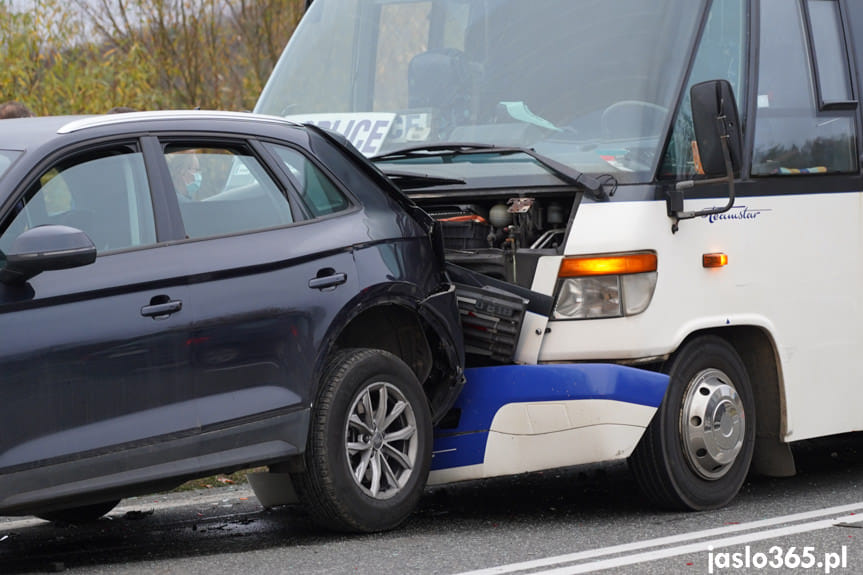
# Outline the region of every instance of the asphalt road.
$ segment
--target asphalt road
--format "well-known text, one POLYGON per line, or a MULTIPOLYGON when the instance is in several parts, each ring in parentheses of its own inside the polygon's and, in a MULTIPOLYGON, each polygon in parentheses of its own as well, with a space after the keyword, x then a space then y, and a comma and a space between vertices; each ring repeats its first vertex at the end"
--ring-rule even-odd
POLYGON ((419 573, 455 575, 607 573, 612 574, 701 573, 863 573, 863 433, 795 446, 799 473, 791 479, 752 478, 732 505, 710 513, 673 513, 658 511, 645 503, 625 465, 619 464, 557 471, 429 489, 417 512, 400 528, 388 533, 356 536, 327 533, 317 528, 300 510, 289 506, 265 511, 245 485, 181 494, 158 495, 125 500, 107 517, 89 526, 58 525, 31 518, 0 518, 0 573, 191 574, 408 574, 419 573))

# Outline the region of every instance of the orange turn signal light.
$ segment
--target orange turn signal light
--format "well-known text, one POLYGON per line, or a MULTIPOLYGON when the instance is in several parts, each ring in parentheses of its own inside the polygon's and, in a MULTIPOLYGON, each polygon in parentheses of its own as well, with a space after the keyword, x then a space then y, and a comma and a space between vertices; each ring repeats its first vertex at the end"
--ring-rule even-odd
POLYGON ((568 257, 561 261, 558 277, 575 277, 609 275, 631 274, 657 271, 657 257, 655 253, 637 253, 631 254, 608 256, 588 256, 568 257))
POLYGON ((717 268, 726 266, 728 263, 728 258, 727 254, 723 253, 709 253, 707 254, 703 254, 702 259, 702 263, 704 268, 717 268))

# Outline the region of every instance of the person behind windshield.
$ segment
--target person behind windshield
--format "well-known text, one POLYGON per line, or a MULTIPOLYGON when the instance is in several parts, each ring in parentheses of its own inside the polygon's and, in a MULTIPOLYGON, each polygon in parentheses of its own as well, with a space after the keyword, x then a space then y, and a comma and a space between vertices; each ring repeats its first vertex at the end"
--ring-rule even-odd
POLYGON ((199 160, 196 153, 189 151, 170 154, 167 159, 174 187, 180 201, 193 201, 197 199, 197 194, 200 188, 202 179, 199 160))

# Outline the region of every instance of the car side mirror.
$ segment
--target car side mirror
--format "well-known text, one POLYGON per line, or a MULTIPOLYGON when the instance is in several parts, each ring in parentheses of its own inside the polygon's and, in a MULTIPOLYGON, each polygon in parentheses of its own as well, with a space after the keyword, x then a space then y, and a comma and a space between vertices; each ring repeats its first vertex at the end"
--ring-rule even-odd
POLYGON ((22 233, 15 239, 11 248, 5 255, 6 264, 0 271, 0 282, 7 284, 16 284, 25 282, 43 271, 64 269, 87 265, 94 262, 96 257, 96 249, 91 239, 81 230, 63 225, 45 225, 32 228, 22 233))
POLYGON ((742 135, 733 88, 727 80, 717 79, 693 85, 690 90, 693 125, 697 150, 701 168, 706 179, 679 181, 668 195, 668 214, 675 220, 671 230, 676 233, 679 220, 726 212, 734 205, 734 176, 740 172, 742 141, 742 135), (716 183, 727 183, 729 190, 726 206, 690 212, 683 210, 684 191, 696 186, 716 183))

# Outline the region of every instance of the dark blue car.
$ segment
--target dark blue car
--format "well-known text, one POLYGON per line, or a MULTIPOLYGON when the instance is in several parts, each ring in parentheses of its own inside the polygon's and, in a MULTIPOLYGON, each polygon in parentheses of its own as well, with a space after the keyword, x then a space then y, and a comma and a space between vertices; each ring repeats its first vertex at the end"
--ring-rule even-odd
POLYGON ((394 527, 412 511, 425 484, 431 458, 432 427, 450 408, 463 384, 463 349, 454 290, 444 270, 443 250, 435 222, 403 195, 361 155, 329 133, 263 115, 204 112, 154 112, 71 118, 32 118, 0 121, 0 468, 0 513, 77 521, 102 516, 124 497, 169 488, 193 477, 261 465, 288 472, 301 500, 320 523, 338 530, 373 531, 394 527))

